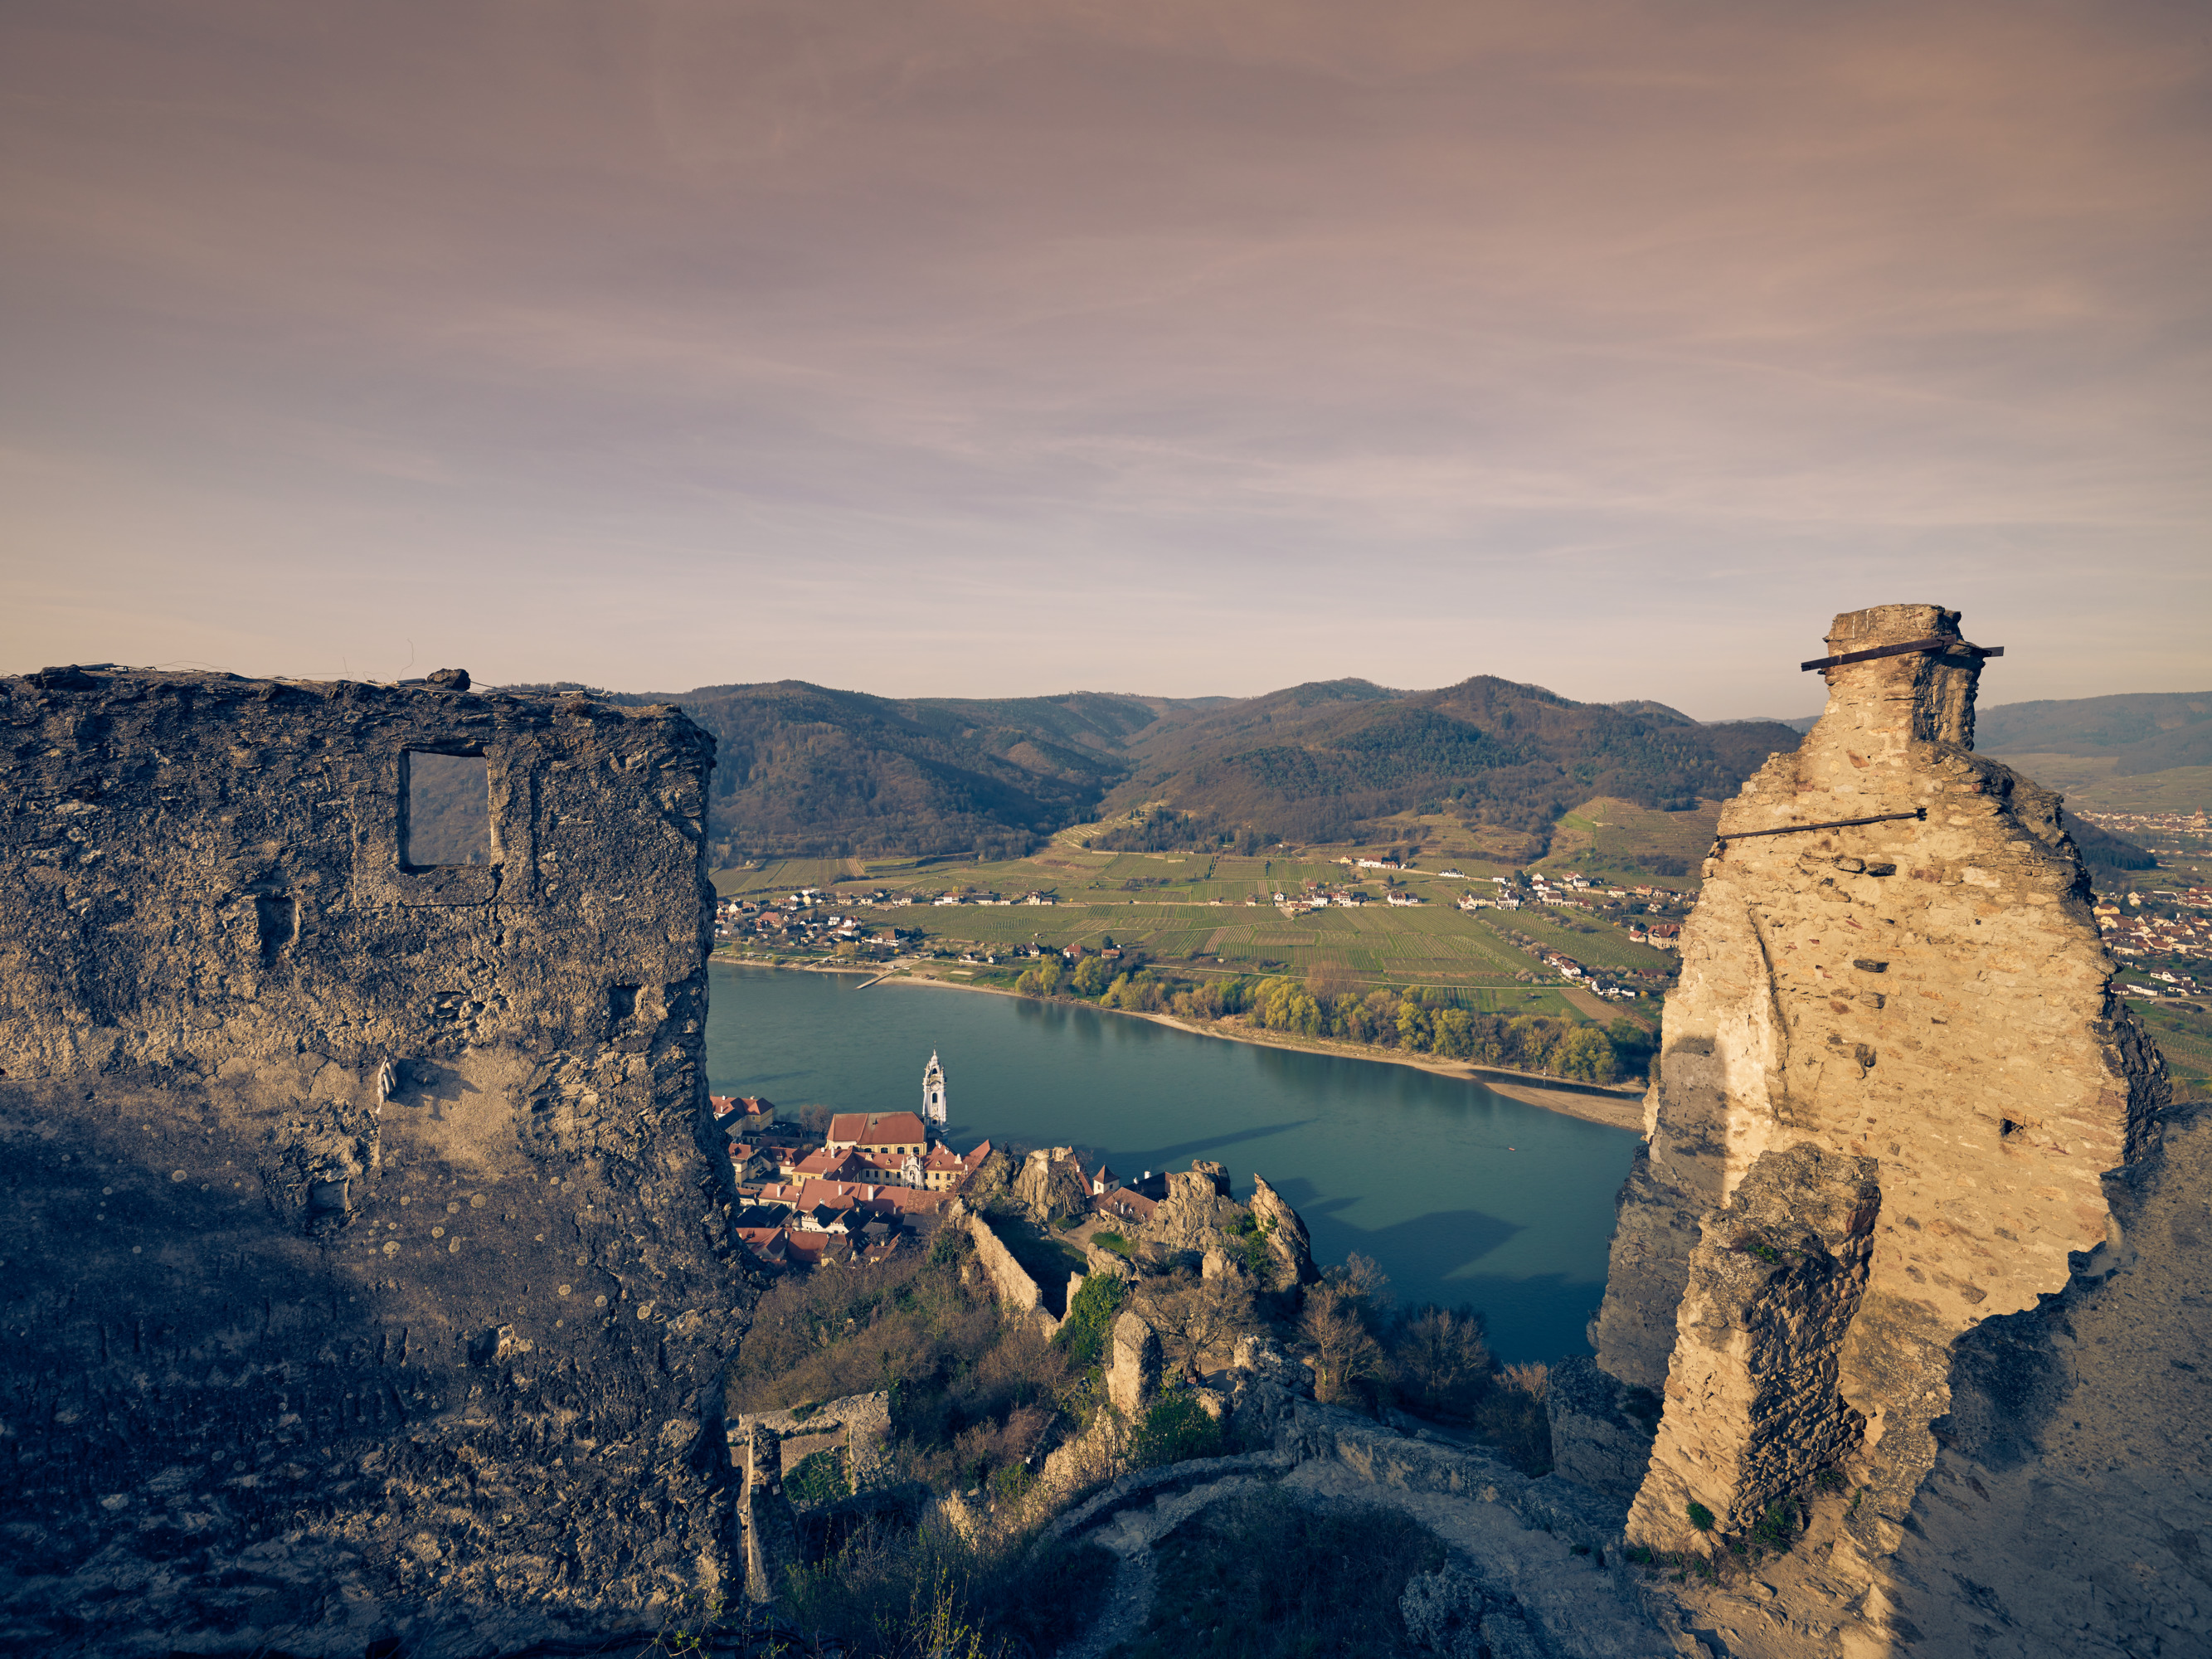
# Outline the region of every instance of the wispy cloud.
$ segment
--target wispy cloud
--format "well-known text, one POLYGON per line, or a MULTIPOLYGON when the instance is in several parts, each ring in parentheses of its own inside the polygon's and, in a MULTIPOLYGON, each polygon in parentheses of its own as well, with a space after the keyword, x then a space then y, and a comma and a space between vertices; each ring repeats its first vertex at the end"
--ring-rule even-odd
POLYGON ((2006 665, 2020 696, 2203 680, 2212 253, 2212 50, 2186 7, 1299 4, 724 3, 81 8, 48 0, 0 21, 0 308, 12 346, 0 403, 9 659, 161 659, 183 637, 274 672, 420 651, 487 676, 659 685, 798 675, 890 690, 978 692, 1105 684, 1189 694, 1350 672, 1407 685, 1494 671, 1585 696, 1657 696, 1711 715, 1802 705, 1787 660, 1834 609, 1892 598, 1942 599, 2042 641, 2006 665))

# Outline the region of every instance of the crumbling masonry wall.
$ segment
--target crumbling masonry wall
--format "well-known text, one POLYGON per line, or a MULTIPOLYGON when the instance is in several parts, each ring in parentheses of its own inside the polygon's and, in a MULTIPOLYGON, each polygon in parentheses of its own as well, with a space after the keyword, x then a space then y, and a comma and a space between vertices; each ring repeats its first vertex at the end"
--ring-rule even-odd
POLYGON ((1957 614, 1931 605, 1889 605, 1838 617, 1827 639, 1831 655, 1934 641, 1936 646, 1829 668, 1827 711, 1796 753, 1775 756, 1725 809, 1666 1015, 1664 1054, 1646 1108, 1647 1147, 1623 1193, 1607 1298, 1593 1329, 1600 1367, 1622 1382, 1664 1390, 1664 1415, 1629 1523, 1632 1539, 1662 1547, 1706 1547, 1688 1519, 1692 1501, 1712 1512, 1719 1534, 1747 1528, 1769 1502, 1835 1465, 1862 1491, 1838 1570, 1863 1586, 1886 1574, 1937 1457, 1963 1339, 2067 1291, 2075 1267, 2117 1235, 2104 1176, 2154 1156, 2165 1090, 2155 1056, 2118 1002, 2057 798, 1970 749, 1980 655, 1959 638, 1957 614), (1881 822, 1758 835, 1848 818, 1881 822))
POLYGON ((486 1650, 649 1623, 673 1595, 715 1591, 728 1560, 715 1375, 733 1322, 699 1133, 710 895, 701 873, 701 820, 712 741, 679 712, 469 694, 465 676, 408 688, 103 668, 0 679, 8 787, 0 800, 0 1140, 4 1140, 4 1522, 0 1644, 56 1652, 279 1649, 352 1656, 388 1634, 415 1652, 486 1650), (483 756, 494 841, 489 863, 414 869, 401 860, 409 753, 483 756))

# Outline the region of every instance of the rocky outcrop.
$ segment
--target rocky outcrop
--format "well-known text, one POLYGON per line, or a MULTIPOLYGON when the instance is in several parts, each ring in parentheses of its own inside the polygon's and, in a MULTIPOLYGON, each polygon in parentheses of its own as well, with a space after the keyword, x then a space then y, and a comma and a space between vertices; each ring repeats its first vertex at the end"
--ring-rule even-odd
POLYGON ((1188 1171, 1166 1174, 1166 1194, 1151 1217, 1133 1230, 1133 1242, 1152 1261, 1178 1261, 1199 1269, 1206 1278, 1255 1268, 1262 1289, 1282 1290, 1317 1280, 1307 1231, 1294 1209, 1257 1174, 1249 1205, 1231 1199, 1227 1172, 1220 1164, 1200 1160, 1188 1171))
POLYGON ((1227 1196, 1225 1178, 1217 1177, 1218 1165, 1165 1175, 1166 1196, 1139 1231, 1139 1240, 1170 1255, 1189 1253, 1201 1256, 1205 1250, 1239 1234, 1247 1210, 1227 1196))
MULTIPOLYGON (((1828 1470, 1854 1491, 1825 1593, 1851 1611, 1826 1620, 1842 1651, 1884 1652, 1928 1622, 1892 1613, 1907 1592, 1927 1607, 1963 1607, 1989 1580, 1961 1565, 1997 1548, 1998 1527, 1977 1522, 1942 1578, 1908 1570, 1984 1352, 2014 1352, 1997 1334, 2085 1291, 2076 1269, 2113 1255, 2124 1232, 2112 1172, 2161 1192, 2163 1076, 2118 998, 2057 797, 1970 749, 1980 653, 1960 640, 1954 612, 1896 605, 1837 617, 1829 653, 1869 655, 1829 667, 1828 710, 1796 753, 1775 756, 1724 810, 1665 1019, 1665 1048, 1646 1107, 1647 1146, 1623 1192, 1606 1303, 1592 1328, 1601 1368, 1620 1383, 1664 1388, 1664 1413, 1628 1527, 1631 1538, 1664 1549, 1711 1547, 1828 1470)), ((2062 1651, 2027 1640, 2005 1652, 2062 1651)))
POLYGON ((279 1649, 351 1656, 387 1635, 430 1652, 459 1632, 511 1647, 632 1627, 680 1594, 715 1594, 729 1559, 716 1371, 741 1324, 700 1134, 709 900, 699 856, 710 742, 681 712, 469 694, 461 678, 408 689, 100 668, 0 680, 9 775, 0 796, 0 1144, 11 1188, 3 1220, 8 1555, 0 1646, 49 1652, 279 1649), (410 795, 434 757, 480 764, 475 805, 488 830, 477 863, 432 864, 410 841, 410 795))
POLYGON ((1014 1203, 1038 1225, 1049 1225, 1064 1218, 1083 1214, 1087 1210, 1091 1196, 1079 1162, 1071 1147, 1054 1147, 1033 1150, 1025 1158, 1011 1181, 1011 1194, 1014 1203))
POLYGON ((1544 1395, 1555 1472, 1626 1504, 1633 1499, 1647 1473, 1661 1404, 1657 1394, 1626 1384, 1600 1370, 1591 1359, 1577 1355, 1550 1364, 1544 1395))
POLYGON ((1313 1261, 1308 1231, 1295 1210, 1261 1177, 1255 1174, 1249 1210, 1265 1243, 1267 1288, 1279 1290, 1316 1282, 1320 1276, 1313 1261))

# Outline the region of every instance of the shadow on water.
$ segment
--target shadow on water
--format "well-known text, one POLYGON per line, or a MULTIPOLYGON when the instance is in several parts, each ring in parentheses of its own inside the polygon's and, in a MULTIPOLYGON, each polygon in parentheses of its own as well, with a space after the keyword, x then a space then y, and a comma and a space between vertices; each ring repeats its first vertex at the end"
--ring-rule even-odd
POLYGON ((1364 1227, 1344 1218, 1341 1213, 1360 1201, 1357 1194, 1324 1199, 1311 1194, 1310 1182, 1292 1181, 1280 1189, 1307 1224, 1317 1262, 1339 1261, 1356 1251, 1382 1262, 1413 1261, 1425 1264, 1426 1279, 1449 1279, 1462 1273, 1525 1231, 1524 1224, 1474 1209, 1433 1211, 1376 1227, 1364 1227))
POLYGON ((1303 1119, 1228 1132, 1160 1148, 1122 1154, 1140 1160, 1144 1168, 1163 1170, 1182 1160, 1211 1156, 1240 1144, 1287 1133, 1310 1126, 1316 1120, 1303 1119))

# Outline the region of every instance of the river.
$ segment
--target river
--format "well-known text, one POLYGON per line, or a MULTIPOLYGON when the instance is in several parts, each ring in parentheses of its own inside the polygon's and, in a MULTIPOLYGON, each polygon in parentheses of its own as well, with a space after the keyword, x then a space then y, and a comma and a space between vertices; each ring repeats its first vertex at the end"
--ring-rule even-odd
POLYGON ((848 1110, 920 1109, 921 1072, 933 1049, 945 1067, 951 1144, 963 1151, 986 1137, 1101 1152, 1125 1178, 1208 1158, 1227 1164, 1241 1197, 1256 1170, 1300 1212, 1323 1266, 1359 1251, 1380 1262, 1401 1304, 1470 1304, 1486 1316, 1493 1351, 1508 1363, 1589 1352, 1583 1331, 1602 1296, 1614 1196, 1632 1163, 1636 1136, 1512 1101, 1473 1082, 1407 1066, 1223 1041, 1097 1010, 894 981, 863 990, 858 976, 744 968, 714 964, 707 1052, 713 1092, 765 1096, 787 1109, 817 1102, 848 1110))

